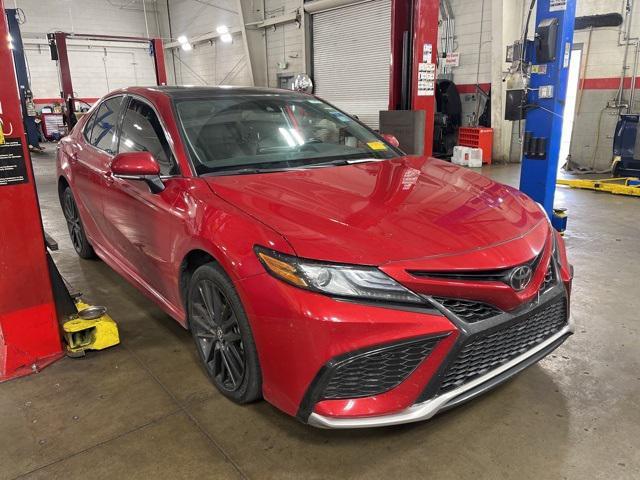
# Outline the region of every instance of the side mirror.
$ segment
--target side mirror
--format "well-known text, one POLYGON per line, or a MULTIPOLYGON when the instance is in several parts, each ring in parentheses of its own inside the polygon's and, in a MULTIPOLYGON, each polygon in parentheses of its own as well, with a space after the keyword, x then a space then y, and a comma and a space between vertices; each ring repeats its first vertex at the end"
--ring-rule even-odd
POLYGON ((398 140, 394 135, 390 134, 383 134, 385 133, 381 134, 381 135, 385 141, 391 145, 396 148, 399 148, 400 144, 398 140))
POLYGON ((158 163, 150 152, 142 151, 140 152, 126 152, 118 154, 113 158, 111 165, 111 171, 114 177, 123 179, 145 181, 152 193, 159 193, 163 191, 165 187, 160 177, 160 169, 158 163))

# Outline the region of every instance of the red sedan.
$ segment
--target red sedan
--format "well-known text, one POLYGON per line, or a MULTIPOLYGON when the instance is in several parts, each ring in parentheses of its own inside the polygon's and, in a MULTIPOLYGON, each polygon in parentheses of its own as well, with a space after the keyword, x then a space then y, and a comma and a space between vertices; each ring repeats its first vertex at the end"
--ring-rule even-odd
POLYGON ((74 247, 81 258, 100 257, 192 332, 203 366, 217 388, 234 402, 245 403, 263 397, 285 412, 315 426, 338 428, 377 426, 419 421, 459 404, 499 384, 557 348, 573 331, 568 312, 572 273, 561 237, 551 228, 543 209, 521 192, 444 161, 409 156, 347 114, 311 95, 270 89, 160 87, 123 89, 103 97, 60 144, 58 154, 59 194, 74 247))

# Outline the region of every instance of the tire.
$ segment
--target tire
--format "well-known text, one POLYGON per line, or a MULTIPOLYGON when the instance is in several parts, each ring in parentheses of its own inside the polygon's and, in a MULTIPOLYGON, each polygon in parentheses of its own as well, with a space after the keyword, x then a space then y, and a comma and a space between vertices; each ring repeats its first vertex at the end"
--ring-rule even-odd
POLYGON ((616 163, 615 161, 612 167, 612 172, 611 176, 614 178, 621 177, 622 175, 620 171, 621 169, 621 161, 617 161, 616 163))
POLYGON ((243 306, 231 281, 221 268, 216 263, 209 263, 198 268, 191 277, 188 290, 187 305, 189 326, 202 364, 211 381, 224 396, 239 404, 246 404, 261 398, 262 384, 261 372, 254 340, 243 306))
POLYGON ((66 186, 60 198, 62 208, 66 221, 72 244, 79 257, 85 259, 95 259, 96 255, 86 236, 85 232, 73 194, 70 187, 66 186))

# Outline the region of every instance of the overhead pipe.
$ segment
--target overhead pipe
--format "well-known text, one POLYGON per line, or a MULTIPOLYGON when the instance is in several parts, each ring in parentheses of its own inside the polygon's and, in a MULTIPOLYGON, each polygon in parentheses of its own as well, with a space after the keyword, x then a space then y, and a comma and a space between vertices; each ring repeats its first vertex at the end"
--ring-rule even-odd
POLYGON ((640 42, 636 41, 635 46, 634 64, 631 82, 631 88, 629 104, 626 112, 630 114, 634 112, 634 108, 636 85, 636 79, 638 71, 638 65, 640 49, 640 42))
MULTIPOLYGON (((618 91, 616 95, 616 108, 621 108, 623 105, 624 82, 627 71, 627 64, 629 47, 632 40, 636 41, 639 39, 631 39, 630 35, 633 16, 633 6, 634 8, 633 0, 623 0, 623 7, 625 10, 625 14, 626 30, 624 38, 624 44, 618 44, 620 45, 624 45, 624 51, 622 67, 618 91)), ((619 37, 622 30, 622 24, 619 33, 619 37)), ((628 104, 626 108, 630 108, 628 104)))
MULTIPOLYGON (((445 57, 454 50, 455 22, 453 11, 449 0, 440 0, 440 13, 442 18, 441 33, 441 43, 443 56, 445 57)), ((441 72, 445 77, 450 73, 449 69, 445 63, 441 68, 441 72)))

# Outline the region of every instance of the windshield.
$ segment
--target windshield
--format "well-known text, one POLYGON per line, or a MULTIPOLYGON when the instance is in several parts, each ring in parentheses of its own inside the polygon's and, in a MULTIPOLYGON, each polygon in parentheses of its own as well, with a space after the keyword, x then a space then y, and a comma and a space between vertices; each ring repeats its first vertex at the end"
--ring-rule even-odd
POLYGON ((304 167, 342 162, 392 158, 402 154, 361 124, 328 104, 313 97, 284 94, 239 95, 235 94, 227 96, 176 100, 176 109, 184 134, 188 150, 198 174, 247 172, 286 168, 304 167))

